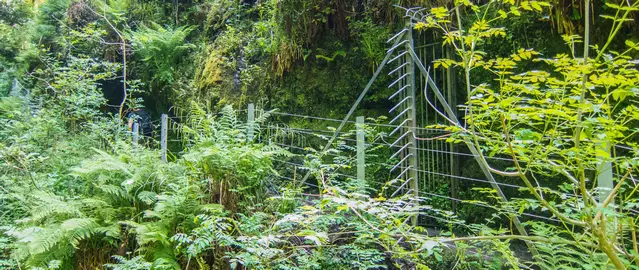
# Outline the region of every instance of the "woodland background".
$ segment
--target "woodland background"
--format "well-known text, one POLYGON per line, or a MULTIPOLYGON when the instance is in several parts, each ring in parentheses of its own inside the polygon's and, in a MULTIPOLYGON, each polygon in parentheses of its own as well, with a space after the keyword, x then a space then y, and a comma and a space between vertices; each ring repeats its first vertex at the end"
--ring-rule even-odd
MULTIPOLYGON (((406 24, 401 7, 450 7, 461 5, 452 1, 324 0, 205 0, 201 1, 117 0, 48 0, 22 1, 0 0, 0 233, 0 269, 449 269, 552 268, 558 264, 575 269, 602 269, 608 262, 595 247, 590 253, 553 244, 540 247, 544 259, 533 265, 520 240, 455 243, 453 249, 417 235, 401 220, 411 213, 396 213, 399 217, 379 216, 380 212, 392 213, 394 208, 374 199, 380 181, 388 180, 384 165, 371 169, 381 172, 367 183, 336 183, 347 195, 327 198, 309 196, 309 190, 270 176, 277 168, 272 159, 292 157, 291 152, 271 144, 246 142, 246 124, 238 110, 254 102, 259 108, 330 118, 343 118, 386 54, 387 40, 406 24), (142 107, 158 119, 161 114, 184 117, 175 135, 184 142, 172 145, 174 154, 169 163, 161 163, 156 148, 132 148, 122 117, 130 110, 142 107), (370 197, 363 209, 374 209, 365 220, 357 211, 347 207, 361 192, 370 197)), ((485 58, 508 56, 522 48, 534 48, 541 56, 552 56, 570 51, 563 36, 584 35, 584 2, 573 0, 547 0, 542 12, 524 12, 492 24, 505 30, 504 36, 481 43, 485 58)), ((508 218, 498 209, 490 212, 460 205, 455 218, 467 224, 439 223, 444 235, 502 235, 509 229, 508 218)), ((392 105, 387 99, 394 90, 385 88, 392 79, 383 72, 356 114, 374 118, 386 115, 392 105)), ((590 44, 604 44, 616 22, 601 17, 618 13, 607 0, 591 1, 590 44)), ((623 23, 609 48, 617 51, 639 42, 639 13, 635 12, 623 23)), ((472 25, 476 20, 472 7, 486 7, 487 1, 461 6, 462 25, 472 25)), ((475 160, 461 159, 460 175, 474 177, 483 175, 475 160)), ((315 122, 265 114, 259 123, 270 116, 297 128, 318 127, 315 122)), ((320 154, 303 159, 315 176, 327 171, 320 154)), ((491 200, 473 190, 487 185, 465 184, 461 193, 474 200, 491 200)), ((509 0, 485 11, 497 18, 509 0)), ((521 70, 544 69, 538 62, 520 63, 521 70)), ((451 210, 447 202, 434 200, 431 204, 444 211, 451 210)), ((548 235, 565 236, 554 227, 544 229, 548 235)), ((455 79, 463 86, 463 69, 457 68, 455 79)), ((626 103, 636 104, 638 93, 630 93, 626 103)), ((544 181, 558 187, 560 181, 551 175, 544 181)), ((471 73, 472 81, 481 81, 485 73, 471 73)), ((459 90, 458 100, 467 101, 466 91, 459 90)), ((388 159, 388 153, 378 152, 377 161, 388 159)), ((381 131, 369 130, 368 137, 377 138, 381 131)), ((639 50, 629 51, 629 58, 637 59, 639 50)), ((624 189, 623 194, 633 198, 633 188, 624 189)), ((584 50, 575 46, 572 55, 582 55, 584 50)), ((627 267, 639 267, 628 258, 627 267)), ((636 120, 627 128, 637 130, 636 120)))

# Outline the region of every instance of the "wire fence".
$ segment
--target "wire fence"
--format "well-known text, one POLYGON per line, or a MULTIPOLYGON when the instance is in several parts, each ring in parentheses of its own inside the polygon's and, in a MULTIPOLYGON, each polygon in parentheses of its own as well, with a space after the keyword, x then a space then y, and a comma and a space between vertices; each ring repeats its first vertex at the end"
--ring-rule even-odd
MULTIPOLYGON (((319 129, 311 127, 293 127, 285 125, 268 125, 266 129, 270 131, 268 136, 262 138, 261 142, 275 144, 296 154, 298 162, 287 160, 274 160, 278 165, 278 178, 302 184, 311 189, 320 189, 321 181, 314 180, 306 181, 301 181, 301 173, 308 170, 303 163, 299 162, 300 158, 309 155, 318 155, 323 143, 334 133, 338 136, 333 146, 334 152, 327 152, 324 156, 330 157, 324 161, 332 162, 337 158, 343 158, 339 161, 346 166, 339 166, 332 171, 326 173, 335 180, 351 180, 358 179, 354 171, 356 156, 357 130, 336 131, 332 129, 319 129), (291 140, 290 133, 303 137, 291 140), (273 132, 274 129, 281 132, 273 132), (277 135, 287 134, 281 137, 277 135)), ((480 202, 484 195, 472 190, 476 188, 490 189, 492 181, 475 176, 468 176, 462 175, 462 171, 468 173, 468 170, 459 170, 454 172, 443 170, 441 166, 425 166, 421 164, 416 168, 402 168, 402 170, 412 170, 423 176, 431 177, 438 180, 434 189, 432 185, 422 185, 414 197, 420 201, 432 201, 436 199, 442 201, 448 201, 450 205, 456 204, 491 209, 498 212, 497 206, 480 202), (454 180, 461 183, 458 192, 452 192, 449 183, 454 180), (455 194, 463 194, 471 197, 452 196, 455 194)), ((381 135, 377 136, 375 141, 366 141, 364 145, 368 151, 377 151, 374 156, 378 159, 372 161, 366 160, 366 167, 377 166, 391 168, 397 161, 398 157, 389 158, 393 151, 392 142, 386 131, 397 128, 397 125, 392 125, 366 122, 366 126, 371 127, 381 135)), ((430 162, 429 158, 437 157, 428 153, 435 153, 458 156, 465 162, 474 162, 474 158, 480 156, 466 152, 462 152, 463 148, 453 148, 457 151, 434 148, 406 146, 417 151, 421 157, 426 157, 420 162, 430 162)), ((509 189, 508 193, 515 197, 528 198, 530 191, 528 187, 511 179, 510 181, 499 180, 495 183, 501 187, 509 189)), ((499 209, 502 213, 551 222, 560 222, 557 219, 542 212, 520 213, 510 209, 499 209)), ((337 123, 343 120, 278 112, 273 114, 286 116, 292 119, 311 119, 315 122, 337 123)), ((387 187, 392 187, 395 191, 403 189, 410 194, 410 190, 406 188, 407 179, 390 179, 399 181, 394 184, 389 180, 387 187)), ((547 188, 543 188, 544 192, 549 195, 553 194, 565 198, 577 198, 581 196, 547 188)), ((512 162, 512 158, 493 156, 482 156, 487 159, 499 162, 512 162)), ((436 220, 442 219, 435 214, 424 210, 418 215, 436 220)), ((376 178, 378 187, 384 186, 384 182, 374 175, 367 176, 366 182, 376 178)), ((446 132, 440 129, 431 129, 426 128, 422 130, 446 132)), ((352 124, 358 124, 353 121, 347 121, 352 124)), ((445 137, 437 140, 445 141, 445 137)), ((541 186, 537 187, 542 190, 541 186)))
MULTIPOLYGON (((479 202, 482 195, 472 190, 476 188, 490 189, 492 181, 473 175, 462 175, 469 170, 450 171, 450 164, 442 164, 436 159, 444 157, 450 162, 464 162, 464 159, 474 159, 480 155, 467 152, 462 148, 440 147, 436 144, 408 145, 394 145, 397 136, 390 136, 393 130, 404 127, 400 124, 388 124, 368 121, 364 126, 378 133, 368 137, 362 144, 366 149, 366 157, 372 156, 374 160, 366 159, 366 167, 377 166, 389 170, 402 156, 392 156, 393 148, 411 149, 418 152, 420 163, 416 168, 402 166, 398 171, 414 171, 431 182, 422 181, 417 192, 407 188, 407 184, 411 179, 399 177, 395 178, 389 173, 378 175, 367 175, 366 182, 376 181, 369 184, 380 188, 384 186, 395 188, 388 193, 393 196, 399 194, 420 203, 430 202, 434 200, 447 201, 449 205, 457 204, 490 209, 497 211, 497 206, 479 202), (460 186, 449 185, 454 181, 460 182, 460 186), (454 193, 453 188, 459 189, 454 193)), ((295 120, 311 120, 313 125, 300 127, 289 125, 285 122, 269 121, 260 128, 256 138, 256 142, 273 144, 288 150, 295 155, 285 160, 274 159, 278 173, 272 176, 283 181, 291 181, 304 186, 311 192, 304 194, 315 197, 322 186, 321 182, 312 178, 303 182, 301 176, 309 170, 304 163, 308 155, 322 156, 322 162, 337 165, 327 173, 333 182, 357 180, 356 170, 357 150, 357 122, 331 118, 272 111, 271 115, 286 117, 289 123, 295 120), (322 145, 333 135, 338 136, 333 145, 333 150, 321 154, 322 145), (350 129, 336 131, 330 124, 348 122, 350 129), (328 127, 322 129, 317 126, 328 127)), ((165 143, 174 143, 179 145, 178 150, 190 144, 189 139, 180 136, 186 123, 188 125, 189 116, 171 116, 165 115, 164 119, 155 119, 149 122, 154 132, 150 135, 138 134, 139 138, 161 142, 165 137, 164 151, 168 151, 165 143)), ((498 179, 495 183, 499 186, 508 189, 507 193, 514 197, 527 198, 530 188, 517 182, 498 179)), ((507 214, 518 215, 533 219, 549 222, 561 222, 555 218, 541 213, 516 212, 511 209, 498 209, 507 214)), ((420 136, 431 136, 433 141, 445 144, 446 137, 434 136, 450 133, 442 129, 417 127, 420 136)), ((33 117, 44 108, 42 99, 34 100, 24 95, 25 105, 33 117)), ((580 195, 563 192, 539 185, 538 188, 547 194, 552 194, 566 198, 580 198, 580 195)), ((481 155, 487 159, 508 164, 513 162, 513 158, 481 155)), ((451 221, 422 209, 419 215, 434 220, 451 221)), ((622 151, 633 151, 631 147, 623 145, 614 145, 622 151)), ((237 110, 237 114, 244 116, 248 110, 237 110)), ((622 177, 615 173, 615 177, 622 177)), ((457 210, 452 206, 450 210, 457 210)))
MULTIPOLYGON (((327 165, 336 165, 326 172, 333 182, 356 180, 365 180, 368 184, 377 188, 392 187, 388 195, 392 197, 396 195, 407 196, 421 203, 436 199, 449 202, 450 210, 456 211, 455 205, 459 204, 496 210, 496 206, 480 202, 481 194, 472 190, 476 188, 491 189, 491 183, 508 190, 508 195, 525 198, 529 196, 530 188, 515 181, 507 181, 502 179, 490 180, 474 175, 466 175, 470 170, 463 170, 458 167, 460 163, 480 157, 497 162, 512 164, 513 158, 473 154, 460 147, 454 147, 445 140, 450 132, 441 128, 413 127, 416 132, 413 136, 425 143, 405 144, 397 144, 407 133, 397 132, 406 128, 405 123, 391 120, 389 124, 369 121, 361 129, 369 128, 369 132, 377 132, 360 143, 367 150, 358 154, 358 122, 349 120, 298 114, 276 111, 268 112, 281 120, 267 122, 260 128, 256 138, 256 142, 273 144, 288 150, 295 155, 285 160, 274 159, 278 173, 272 176, 284 181, 292 181, 316 192, 321 188, 321 181, 312 178, 305 180, 300 176, 310 171, 305 164, 306 157, 314 155, 327 165), (397 174, 375 172, 382 175, 369 175, 364 179, 356 173, 358 155, 366 155, 364 168, 377 166, 391 171, 396 170, 397 174), (408 157, 403 151, 414 150, 420 162, 415 166, 404 166, 402 161, 408 157), (407 184, 413 179, 408 177, 408 171, 414 171, 421 181, 417 190, 407 188, 407 184), (332 146, 333 151, 322 152, 323 144, 332 136, 337 136, 332 146), (331 126, 337 123, 347 123, 347 129, 337 130, 331 126), (302 123, 311 121, 312 125, 304 126, 289 126, 293 122, 302 123)), ((160 146, 165 154, 168 150, 168 143, 178 144, 177 149, 182 149, 191 143, 188 138, 181 136, 185 125, 189 124, 190 115, 164 115, 159 119, 150 120, 153 133, 140 132, 139 127, 131 130, 130 135, 135 142, 139 139, 149 140, 160 146)), ((42 98, 34 101, 27 92, 21 95, 31 116, 37 115, 45 106, 42 98)), ((519 213, 506 209, 501 212, 552 222, 560 221, 542 213, 519 213)), ((572 194, 541 186, 537 182, 537 189, 546 194, 552 194, 566 198, 580 198, 579 194, 572 194)), ((438 220, 435 213, 420 212, 418 215, 438 220)), ((614 145, 621 151, 634 151, 631 147, 624 145, 614 145)), ((235 110, 241 119, 251 110, 235 110)), ((615 173, 615 177, 622 177, 615 173)))

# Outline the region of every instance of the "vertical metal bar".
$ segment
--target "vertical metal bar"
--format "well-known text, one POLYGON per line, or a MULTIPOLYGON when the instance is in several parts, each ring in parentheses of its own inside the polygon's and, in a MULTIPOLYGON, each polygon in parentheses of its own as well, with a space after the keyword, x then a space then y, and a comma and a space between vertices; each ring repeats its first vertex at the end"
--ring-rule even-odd
MULTIPOLYGON (((437 139, 439 154, 439 165, 440 165, 438 173, 442 174, 446 174, 446 170, 445 155, 444 154, 446 149, 445 149, 443 140, 439 139, 437 139)), ((447 182, 445 177, 443 176, 441 177, 440 178, 440 183, 444 184, 445 183, 447 182)), ((440 132, 437 136, 441 136, 444 133, 440 132)))
MULTIPOLYGON (((442 174, 441 181, 442 184, 448 184, 448 189, 444 191, 443 195, 447 196, 450 195, 450 177, 445 175, 448 175, 448 168, 449 170, 448 161, 448 150, 447 145, 444 140, 440 138, 438 141, 440 147, 441 169, 440 173, 442 174)), ((443 65, 440 69, 440 76, 441 84, 446 91, 448 91, 446 78, 446 71, 443 65)), ((438 58, 436 59, 442 59, 443 55, 442 47, 438 47, 436 54, 438 58)), ((438 136, 442 136, 445 132, 442 131, 438 136)), ((451 201, 451 210, 452 208, 452 199, 451 201)), ((443 124, 446 124, 445 120, 443 124)), ((448 92, 445 93, 448 94, 448 92)))
MULTIPOLYGON (((437 162, 437 152, 435 152, 436 148, 435 142, 432 140, 428 140, 428 147, 430 156, 429 169, 429 189, 432 191, 436 190, 436 185, 435 187, 436 179, 437 175, 433 173, 438 171, 436 170, 437 162)), ((438 117, 437 113, 433 113, 431 123, 437 124, 438 122, 437 116, 438 117)), ((436 136, 434 132, 429 130, 429 135, 432 137, 436 136)), ((426 60, 431 66, 434 59, 432 57, 430 60, 426 60)), ((435 79, 436 77, 436 69, 432 69, 435 79)), ((432 106, 436 106, 437 102, 432 102, 432 106)), ((434 50, 434 46, 429 48, 431 51, 434 50)), ((428 54, 427 49, 425 49, 425 53, 428 54)), ((432 109, 437 111, 436 107, 432 109)), ((434 39, 434 34, 433 37, 434 39)))
MULTIPOLYGON (((457 108, 457 100, 455 92, 455 83, 454 70, 452 66, 446 70, 446 79, 447 83, 446 86, 448 89, 448 101, 452 108, 457 108)), ((459 159, 455 153, 457 149, 454 143, 451 142, 449 147, 450 151, 450 167, 451 175, 456 176, 458 175, 458 163, 459 159)), ((458 192, 459 180, 455 177, 451 177, 451 197, 458 199, 458 192)), ((450 46, 445 46, 446 54, 446 59, 454 59, 455 55, 453 48, 450 46)), ((452 203, 452 211, 456 213, 457 207, 457 201, 453 200, 452 203)), ((457 111, 453 110, 455 117, 457 116, 457 111)))
MULTIPOLYGON (((436 184, 441 183, 441 151, 440 142, 438 139, 434 139, 436 140, 433 140, 434 147, 435 153, 434 151, 435 157, 435 166, 434 173, 439 173, 433 177, 437 180, 433 182, 433 191, 436 191, 436 184)), ((433 134, 434 138, 435 137, 439 136, 440 134, 438 131, 433 134)))
MULTIPOLYGON (((439 146, 439 151, 440 167, 438 172, 442 174, 446 174, 448 167, 446 161, 446 149, 444 140, 438 139, 437 142, 439 146)), ((444 68, 440 67, 439 71, 440 75, 440 80, 441 82, 445 81, 444 72, 444 68)), ((440 59, 442 54, 441 51, 436 51, 435 54, 437 58, 434 59, 440 59)), ((446 183, 448 182, 445 176, 440 177, 441 180, 440 183, 446 183)), ((446 124, 446 121, 443 119, 441 119, 442 123, 440 124, 446 124)), ((437 135, 439 136, 443 135, 443 132, 441 132, 437 135)), ((437 47, 440 48, 442 47, 437 47)))
POLYGON ((364 124, 365 120, 364 116, 360 116, 356 118, 357 140, 357 180, 361 183, 365 181, 365 137, 364 124))
POLYGON ((161 146, 161 156, 162 162, 167 163, 167 148, 168 128, 168 115, 162 113, 161 118, 161 138, 160 142, 161 146))
POLYGON ((253 103, 249 103, 248 106, 247 126, 248 130, 247 131, 247 142, 249 142, 253 141, 254 137, 254 130, 255 108, 253 103))
MULTIPOLYGON (((432 55, 433 53, 433 57, 430 61, 431 65, 435 59, 437 59, 435 55, 435 46, 432 46, 431 49, 432 55)), ((436 84, 438 82, 437 79, 437 69, 435 68, 433 68, 433 80, 436 84)), ((436 114, 435 112, 435 123, 439 124, 439 114, 436 114)), ((437 107, 437 101, 433 101, 433 106, 437 107)), ((434 35, 433 33, 433 38, 435 38, 434 35)), ((436 107, 435 109, 437 109, 436 107)))
MULTIPOLYGON (((400 94, 401 98, 403 99, 409 96, 408 91, 409 93, 410 89, 405 89, 410 86, 408 86, 405 79, 407 75, 408 66, 403 64, 407 63, 409 58, 408 53, 401 58, 401 62, 397 64, 402 66, 401 73, 398 74, 398 76, 403 78, 399 84, 399 89, 403 89, 400 94)), ((407 142, 401 138, 406 134, 406 123, 405 119, 409 119, 408 118, 405 113, 399 116, 402 120, 398 127, 398 128, 401 131, 398 133, 399 139, 397 140, 404 144, 407 142)), ((408 154, 405 148, 403 148, 398 151, 401 152, 400 157, 400 166, 402 171, 408 166, 403 162, 408 154)), ((402 112, 408 112, 407 110, 409 106, 407 102, 404 102, 400 105, 402 112)), ((401 190, 406 189, 401 185, 394 194, 396 194, 401 190)), ((402 38, 404 41, 408 40, 405 34, 402 38)), ((400 178, 405 177, 408 179, 407 175, 397 177, 400 178)))
MULTIPOLYGON (((410 188, 416 198, 419 197, 419 190, 418 181, 419 179, 417 171, 418 161, 416 137, 417 132, 416 131, 416 104, 415 71, 414 62, 411 55, 411 59, 408 59, 409 63, 407 66, 409 76, 408 77, 408 82, 411 86, 409 87, 411 99, 407 105, 412 107, 410 113, 411 120, 410 123, 410 128, 412 133, 410 137, 408 137, 412 147, 409 150, 411 156, 409 159, 409 166, 412 166, 410 188)), ((414 42, 412 32, 412 26, 409 20, 407 28, 411 29, 406 36, 410 39, 410 43, 406 45, 408 50, 413 50, 414 46, 414 42)), ((418 216, 414 216, 411 221, 413 226, 416 226, 418 221, 418 216)))
MULTIPOLYGON (((428 153, 422 150, 417 150, 421 153, 418 161, 419 169, 424 172, 420 172, 420 186, 422 189, 427 186, 428 177, 424 166, 428 165, 429 160, 427 157, 428 153)), ((421 127, 428 126, 428 113, 429 109, 428 105, 425 101, 426 96, 419 94, 419 99, 421 102, 417 107, 421 108, 420 117, 421 121, 418 125, 421 127)), ((424 89, 425 83, 423 76, 419 76, 420 85, 419 83, 419 89, 424 89)), ((423 141, 419 141, 414 147, 421 148, 425 148, 427 144, 423 141)), ((426 47, 424 47, 419 50, 419 58, 425 58, 425 53, 426 47)), ((426 44, 426 39, 424 34, 422 33, 419 40, 424 44, 426 44)), ((425 132, 419 132, 421 138, 425 135, 425 132)))
MULTIPOLYGON (((435 185, 438 175, 435 174, 437 166, 438 159, 436 150, 437 146, 437 142, 431 138, 437 136, 436 131, 432 130, 428 130, 428 137, 432 139, 427 141, 430 158, 429 167, 429 184, 428 189, 432 192, 439 188, 435 185)), ((432 61, 435 59, 433 54, 434 46, 430 46, 425 48, 425 54, 426 56, 424 60, 427 64, 432 66, 432 61)), ((437 102, 433 102, 431 98, 432 107, 434 105, 433 111, 431 111, 429 122, 431 124, 435 124, 439 123, 438 118, 438 113, 432 113, 436 110, 437 102)), ((428 71, 432 76, 436 76, 436 69, 432 68, 429 68, 428 71)), ((430 37, 434 39, 434 34, 430 37)))
POLYGON ((139 134, 139 124, 136 122, 133 123, 132 132, 132 142, 134 146, 138 144, 139 134))

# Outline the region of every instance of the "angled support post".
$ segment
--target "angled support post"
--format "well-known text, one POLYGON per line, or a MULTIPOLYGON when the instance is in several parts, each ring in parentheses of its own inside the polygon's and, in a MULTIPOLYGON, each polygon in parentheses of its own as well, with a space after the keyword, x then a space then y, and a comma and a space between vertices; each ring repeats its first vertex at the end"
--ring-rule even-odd
MULTIPOLYGON (((398 35, 390 39, 389 41, 395 40, 393 45, 377 68, 377 69, 355 102, 351 107, 349 111, 331 137, 326 144, 319 153, 324 154, 328 150, 334 141, 338 136, 342 129, 356 109, 367 93, 372 85, 383 69, 386 64, 390 59, 392 53, 402 39, 397 37, 402 35, 404 31, 398 35)), ((308 171, 301 180, 301 184, 307 183, 306 181, 312 172, 308 171)))

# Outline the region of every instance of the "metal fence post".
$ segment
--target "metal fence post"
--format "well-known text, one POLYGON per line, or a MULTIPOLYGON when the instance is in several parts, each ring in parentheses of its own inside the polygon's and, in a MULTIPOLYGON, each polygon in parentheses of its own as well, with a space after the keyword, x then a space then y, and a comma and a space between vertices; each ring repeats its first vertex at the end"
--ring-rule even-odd
POLYGON ((364 116, 360 116, 356 118, 356 127, 357 131, 356 135, 357 143, 357 181, 361 182, 365 181, 365 137, 364 124, 365 120, 364 116))
POLYGON ((597 169, 597 177, 598 185, 599 201, 602 205, 614 187, 612 171, 612 166, 610 161, 606 161, 607 156, 609 156, 610 150, 610 146, 609 142, 605 141, 601 141, 596 143, 596 149, 597 147, 596 155, 599 162, 597 169))
POLYGON ((136 122, 133 123, 132 132, 132 142, 134 146, 138 144, 139 136, 139 124, 136 122))
POLYGON ((247 129, 247 142, 249 142, 253 141, 254 135, 254 130, 255 108, 253 103, 249 103, 251 104, 248 104, 248 110, 247 129))
MULTIPOLYGON (((416 142, 417 131, 416 127, 417 123, 416 110, 416 91, 415 86, 416 82, 415 77, 415 69, 413 56, 407 54, 407 71, 409 75, 407 84, 410 85, 408 95, 410 98, 409 103, 407 104, 410 109, 410 121, 409 126, 411 134, 408 139, 407 143, 410 144, 409 152, 411 156, 408 161, 409 166, 413 166, 410 174, 411 181, 409 184, 414 197, 417 199, 419 196, 418 178, 419 176, 417 172, 418 165, 417 140, 416 142)), ((406 36, 409 41, 406 46, 406 51, 412 51, 414 47, 414 41, 412 33, 412 30, 409 30, 406 36)), ((411 219, 412 226, 416 226, 418 222, 418 214, 411 219)), ((412 29, 411 21, 409 21, 407 26, 412 29)), ((419 200, 416 200, 417 203, 419 200)))
POLYGON ((162 114, 161 117, 161 142, 160 140, 161 148, 161 158, 164 163, 168 162, 167 161, 167 147, 168 127, 168 115, 166 114, 162 114))

